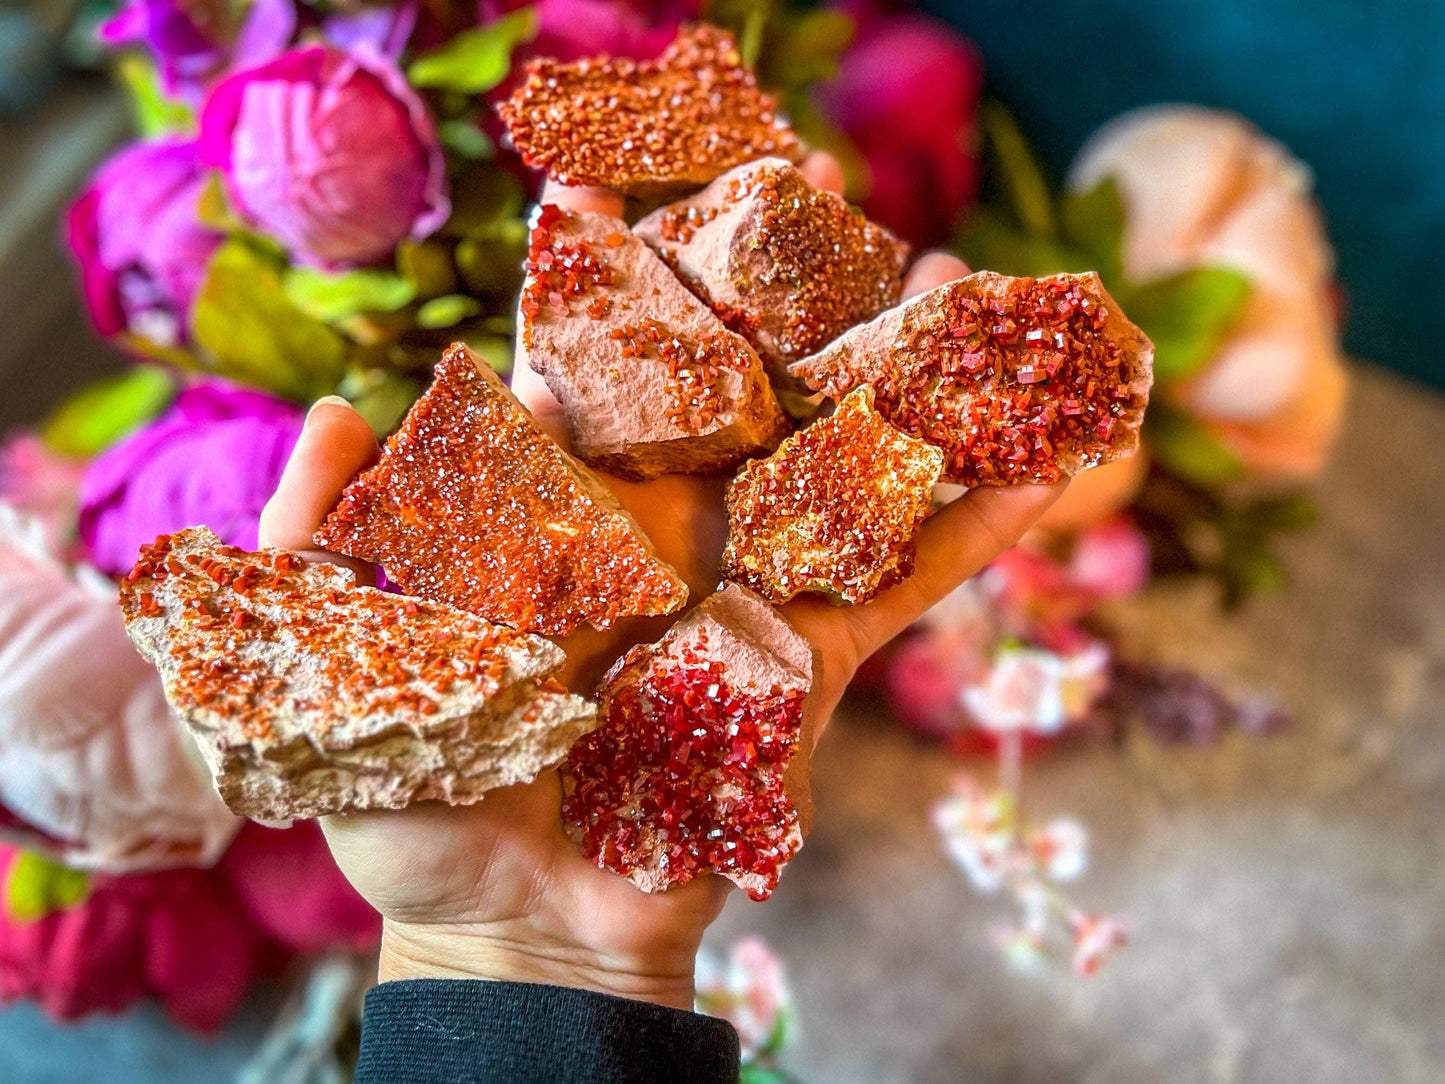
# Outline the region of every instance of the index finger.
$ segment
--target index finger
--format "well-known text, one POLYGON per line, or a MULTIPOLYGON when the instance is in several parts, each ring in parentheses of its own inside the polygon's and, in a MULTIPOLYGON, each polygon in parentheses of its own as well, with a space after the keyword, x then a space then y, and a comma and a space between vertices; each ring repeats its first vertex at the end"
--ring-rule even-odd
POLYGON ((307 558, 350 567, 364 584, 374 580, 374 570, 370 564, 319 549, 312 539, 352 478, 378 460, 380 449, 370 427, 343 398, 329 395, 312 406, 277 488, 262 512, 259 529, 260 545, 288 549, 307 558))

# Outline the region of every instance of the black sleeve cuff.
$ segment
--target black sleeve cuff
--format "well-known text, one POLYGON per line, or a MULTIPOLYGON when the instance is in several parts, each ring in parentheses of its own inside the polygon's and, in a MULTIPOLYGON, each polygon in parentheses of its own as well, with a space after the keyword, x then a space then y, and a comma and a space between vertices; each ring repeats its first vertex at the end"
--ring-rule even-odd
POLYGON ((498 981, 426 979, 382 983, 366 995, 356 1084, 636 1084, 683 1081, 699 1084, 737 1084, 740 1070, 739 1037, 726 1021, 686 1011, 573 988, 498 981))

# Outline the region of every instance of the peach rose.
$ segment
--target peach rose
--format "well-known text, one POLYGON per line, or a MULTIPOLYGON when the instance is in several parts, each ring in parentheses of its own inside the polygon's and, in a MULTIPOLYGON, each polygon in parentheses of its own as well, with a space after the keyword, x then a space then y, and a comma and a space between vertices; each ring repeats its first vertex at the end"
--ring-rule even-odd
POLYGON ((1123 257, 1125 274, 1138 282, 1203 265, 1235 269, 1249 278, 1254 289, 1236 328, 1210 363, 1164 392, 1171 404, 1199 420, 1254 475, 1306 479, 1322 468, 1339 426, 1347 386, 1333 299, 1333 253, 1312 193, 1309 170, 1280 145, 1234 114, 1195 106, 1175 105, 1138 109, 1113 120, 1091 138, 1070 168, 1068 185, 1085 192, 1109 176, 1118 184, 1125 211, 1123 257))

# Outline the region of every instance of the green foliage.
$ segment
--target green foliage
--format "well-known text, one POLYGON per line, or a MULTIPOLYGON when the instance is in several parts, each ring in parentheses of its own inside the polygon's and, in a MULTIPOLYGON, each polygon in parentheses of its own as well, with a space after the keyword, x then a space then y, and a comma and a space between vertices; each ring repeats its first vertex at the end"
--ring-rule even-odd
POLYGON ((1200 485, 1217 487, 1239 479, 1244 473, 1242 464, 1200 424, 1187 416, 1155 401, 1146 414, 1145 432, 1147 441, 1157 461, 1182 477, 1200 485))
POLYGON ((317 320, 329 323, 335 323, 364 312, 395 312, 410 303, 417 295, 417 285, 401 275, 383 270, 363 269, 331 274, 307 268, 293 267, 286 270, 282 280, 286 296, 301 312, 317 320))
POLYGON ((416 379, 390 369, 350 370, 341 383, 339 393, 349 400, 354 409, 365 419, 380 440, 393 430, 422 391, 424 386, 416 379))
POLYGON ((6 915, 15 922, 34 922, 56 911, 70 909, 85 900, 90 890, 90 876, 83 871, 71 869, 30 850, 21 850, 10 865, 4 887, 4 904, 6 915))
POLYGON ((418 326, 431 330, 438 330, 452 327, 464 320, 479 315, 482 311, 482 304, 475 298, 460 294, 451 294, 429 300, 420 307, 416 317, 418 326))
POLYGON ((42 426, 41 436, 48 447, 59 454, 83 458, 94 456, 157 416, 169 403, 175 391, 175 382, 165 371, 149 365, 134 367, 123 374, 91 385, 72 395, 56 408, 42 426))
POLYGON ((1156 381, 1163 387, 1192 374, 1213 358, 1228 335, 1248 299, 1251 287, 1248 279, 1240 273, 1222 268, 1195 268, 1122 290, 1116 297, 1129 315, 1149 335, 1155 346, 1154 371, 1156 381))
POLYGON ((484 26, 461 32, 415 60, 407 70, 409 82, 417 88, 432 88, 474 95, 492 90, 506 79, 510 71, 512 55, 517 47, 536 35, 538 22, 535 8, 528 7, 516 10, 484 26))
POLYGON ((472 118, 459 117, 446 120, 438 125, 438 134, 441 141, 447 149, 467 159, 490 159, 494 157, 496 148, 491 139, 472 118))
POLYGON ((184 102, 167 96, 162 88, 155 64, 141 54, 129 52, 119 57, 115 64, 117 78, 127 93, 137 133, 143 138, 149 139, 171 133, 193 131, 195 124, 195 117, 190 107, 184 102))
POLYGON ((222 375, 302 402, 333 392, 345 366, 347 344, 335 330, 300 310, 288 297, 279 263, 241 239, 231 239, 216 250, 191 313, 192 338, 205 353, 208 367, 222 375))

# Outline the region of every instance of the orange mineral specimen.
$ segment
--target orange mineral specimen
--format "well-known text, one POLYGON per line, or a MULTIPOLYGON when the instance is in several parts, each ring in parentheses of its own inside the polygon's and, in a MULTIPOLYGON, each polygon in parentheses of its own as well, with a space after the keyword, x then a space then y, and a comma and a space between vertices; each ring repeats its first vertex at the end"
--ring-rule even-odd
POLYGON ((564 636, 585 622, 604 630, 623 617, 669 613, 684 606, 688 590, 677 572, 657 557, 641 530, 597 478, 550 439, 486 364, 458 343, 437 364, 434 384, 412 407, 399 430, 388 440, 380 461, 353 481, 314 539, 325 548, 381 564, 389 577, 409 593, 450 603, 519 630, 564 636))
POLYGON ((656 195, 704 184, 736 165, 767 155, 796 159, 802 154, 798 138, 776 115, 773 99, 759 89, 730 33, 703 24, 686 27, 656 61, 598 57, 567 64, 550 58, 529 62, 524 81, 499 111, 523 160, 562 184, 601 186, 634 195, 656 195))
POLYGON ((871 388, 862 387, 847 395, 834 413, 789 438, 770 458, 749 462, 730 486, 726 497, 730 531, 723 561, 724 577, 753 589, 773 603, 783 603, 802 591, 818 591, 840 602, 861 603, 909 575, 912 569, 915 536, 930 507, 932 490, 939 477, 943 458, 940 450, 898 431, 873 409, 871 388))

